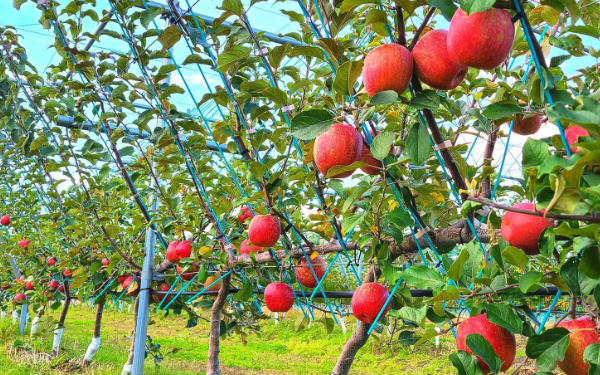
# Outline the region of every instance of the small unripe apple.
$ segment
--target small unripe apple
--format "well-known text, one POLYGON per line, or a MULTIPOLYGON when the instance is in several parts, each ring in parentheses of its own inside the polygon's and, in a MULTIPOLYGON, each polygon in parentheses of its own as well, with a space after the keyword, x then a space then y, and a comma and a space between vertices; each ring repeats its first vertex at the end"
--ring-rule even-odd
POLYGON ((265 303, 270 312, 285 312, 289 311, 293 304, 294 300, 294 294, 292 289, 289 285, 282 283, 271 283, 265 288, 264 295, 265 303))
MULTIPOLYGON (((527 255, 535 255, 539 253, 538 241, 539 237, 546 228, 555 226, 553 222, 545 219, 543 217, 530 215, 508 211, 502 219, 501 226, 501 236, 513 246, 522 249, 527 255)), ((513 206, 515 208, 532 211, 536 208, 533 203, 521 203, 513 206)), ((537 210, 543 212, 546 210, 537 210)))
POLYGON ((18 293, 14 298, 14 302, 19 305, 22 305, 27 303, 27 299, 26 295, 22 293, 18 293))
POLYGON ((177 253, 181 259, 190 257, 191 256, 192 246, 192 241, 190 240, 185 240, 183 241, 182 241, 177 245, 176 250, 177 253))
POLYGON ((10 223, 10 217, 9 215, 5 215, 0 218, 0 224, 5 225, 3 226, 8 226, 10 223))
POLYGON ((174 241, 169 244, 169 245, 166 252, 166 258, 169 262, 173 263, 177 263, 181 260, 181 256, 178 254, 176 250, 178 245, 179 245, 180 241, 174 241))
POLYGON ((279 239, 281 232, 281 226, 279 220, 275 217, 271 215, 255 215, 252 219, 249 225, 248 232, 249 241, 256 246, 267 247, 271 247, 275 245, 279 239))
POLYGON ((51 280, 48 284, 48 289, 52 291, 53 292, 57 290, 60 286, 59 282, 56 280, 51 280))
MULTIPOLYGON (((360 133, 353 127, 349 125, 340 123, 335 123, 328 130, 317 137, 314 144, 313 152, 316 166, 323 175, 327 175, 328 170, 335 166, 348 166, 361 159, 363 147, 363 142, 360 133)), ((334 178, 343 178, 352 175, 354 171, 352 170, 335 175, 334 178)))
MULTIPOLYGON (((355 291, 351 300, 351 307, 353 315, 360 321, 364 323, 371 324, 374 322, 389 296, 389 293, 386 287, 378 283, 372 282, 360 285, 355 291)), ((381 320, 386 314, 390 307, 389 302, 380 318, 381 320)))
POLYGON ((450 59, 456 63, 479 69, 490 70, 500 66, 507 58, 513 44, 515 33, 515 27, 508 12, 502 9, 490 8, 489 10, 468 15, 464 10, 458 9, 454 14, 450 23, 447 38, 447 48, 450 59))
POLYGON ((418 42, 412 51, 415 73, 420 80, 433 88, 443 90, 450 90, 455 88, 461 83, 468 72, 468 66, 454 62, 449 57, 447 45, 447 30, 434 30, 425 34, 418 42))
POLYGON ((67 268, 65 268, 65 270, 63 272, 64 277, 69 278, 73 277, 72 276, 72 272, 67 268))
POLYGON ((34 282, 30 280, 26 282, 26 289, 29 290, 34 290, 34 282))
POLYGON ((413 59, 408 49, 398 44, 385 44, 372 50, 366 55, 362 72, 364 88, 370 97, 374 96, 377 92, 392 90, 396 92, 400 95, 406 90, 410 82, 413 72, 413 59))
MULTIPOLYGON (((314 288, 318 285, 318 280, 316 280, 306 259, 307 258, 302 258, 294 269, 297 278, 299 283, 305 287, 310 288, 314 288)), ((315 274, 318 278, 320 280, 323 276, 327 268, 327 264, 319 254, 315 258, 309 259, 315 274)))
POLYGON ((524 115, 519 113, 515 115, 513 126, 513 132, 514 132, 520 135, 531 135, 536 133, 541 127, 543 122, 544 116, 540 115, 535 115, 530 117, 524 118, 524 115))
MULTIPOLYGON (((164 304, 166 304, 170 302, 174 297, 175 296, 167 295, 159 295, 153 294, 152 296, 153 300, 157 303, 160 303, 164 298, 164 304)), ((164 292, 168 292, 172 286, 165 282, 162 282, 159 286, 159 290, 164 292)))
MULTIPOLYGON (((221 277, 220 272, 216 272, 212 275, 208 276, 203 286, 204 286, 205 289, 207 287, 221 277)), ((218 282, 206 290, 207 291, 216 291, 220 290, 222 283, 221 279, 218 282)))
POLYGON ((253 216, 248 206, 242 206, 241 211, 242 211, 240 215, 238 215, 238 219, 241 225, 242 224, 246 221, 246 220, 250 218, 250 220, 253 216))
POLYGON ((259 252, 263 250, 263 248, 259 246, 255 246, 251 244, 248 240, 243 240, 240 246, 240 253, 243 254, 249 254, 252 252, 259 252))
POLYGON ((21 248, 26 248, 30 245, 31 241, 27 239, 21 239, 18 243, 18 247, 21 248))
POLYGON ((589 133, 584 128, 575 125, 571 125, 566 128, 565 133, 565 137, 572 153, 578 153, 578 148, 575 144, 579 142, 579 136, 589 136, 589 133))
POLYGON ((181 279, 190 281, 197 274, 200 269, 200 265, 196 262, 194 262, 188 265, 188 269, 184 272, 182 274, 182 269, 179 265, 177 266, 176 267, 178 273, 181 274, 181 279))
POLYGON ((574 320, 564 320, 556 326, 568 329, 571 333, 569 339, 570 341, 565 354, 564 360, 556 362, 561 370, 568 375, 587 375, 590 367, 591 366, 583 361, 583 354, 587 346, 600 342, 600 334, 593 319, 587 315, 574 320))
POLYGON ((369 147, 363 146, 361 161, 366 163, 369 165, 360 168, 365 174, 372 175, 379 175, 382 170, 381 162, 374 158, 371 153, 369 147))
POLYGON ((57 263, 57 262, 56 258, 49 258, 47 261, 47 265, 51 267, 56 265, 57 263))
MULTIPOLYGON (((500 358, 502 362, 501 371, 505 372, 510 368, 515 358, 516 352, 516 342, 515 337, 511 332, 504 328, 489 322, 485 314, 481 314, 474 317, 470 317, 460 324, 457 333, 456 341, 458 350, 466 351, 471 354, 473 354, 466 343, 467 336, 471 334, 478 334, 484 337, 489 344, 493 347, 494 351, 500 358)), ((482 369, 484 374, 488 374, 490 370, 488 365, 478 357, 482 369)))

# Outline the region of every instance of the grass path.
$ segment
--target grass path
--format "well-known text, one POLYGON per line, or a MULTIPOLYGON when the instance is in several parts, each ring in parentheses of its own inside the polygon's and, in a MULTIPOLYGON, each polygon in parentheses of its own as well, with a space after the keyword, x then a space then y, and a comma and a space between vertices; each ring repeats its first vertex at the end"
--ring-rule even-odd
MULTIPOLYGON (((36 338, 19 338, 14 325, 8 318, 0 323, 0 373, 6 375, 87 374, 100 375, 119 375, 127 357, 132 326, 132 315, 111 309, 105 310, 102 329, 102 343, 91 369, 84 370, 77 368, 91 339, 93 328, 94 310, 84 307, 73 307, 68 315, 59 358, 51 362, 45 354, 51 352, 52 334, 47 332, 36 338)), ((272 319, 261 322, 261 334, 249 336, 247 345, 243 346, 238 336, 231 336, 221 341, 221 361, 225 374, 258 374, 262 375, 281 374, 329 374, 343 346, 355 325, 354 321, 348 321, 349 331, 344 335, 338 325, 329 336, 321 324, 313 324, 311 328, 298 332, 294 331, 294 316, 287 316, 276 325, 272 319)), ((412 351, 397 344, 387 347, 388 336, 381 336, 381 340, 373 336, 359 353, 350 374, 364 375, 401 374, 406 375, 455 374, 447 356, 455 349, 452 336, 443 338, 441 348, 437 350, 431 341, 412 351)), ((178 375, 204 374, 208 348, 208 323, 200 321, 196 327, 185 328, 186 318, 179 316, 170 315, 166 318, 154 315, 148 333, 160 346, 165 359, 156 368, 151 357, 146 358, 145 374, 178 375)), ((47 323, 43 328, 50 329, 47 323)))

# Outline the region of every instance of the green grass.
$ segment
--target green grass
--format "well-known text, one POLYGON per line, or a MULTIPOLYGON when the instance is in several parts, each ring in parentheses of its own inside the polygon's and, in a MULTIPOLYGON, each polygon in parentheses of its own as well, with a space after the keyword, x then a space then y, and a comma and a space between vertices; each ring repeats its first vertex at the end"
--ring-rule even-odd
MULTIPOLYGON (((8 318, 0 323, 0 373, 5 375, 88 374, 99 375, 120 373, 128 354, 133 315, 112 310, 105 310, 102 328, 102 343, 90 369, 84 370, 78 366, 91 339, 93 328, 94 310, 80 306, 71 308, 68 315, 59 358, 53 361, 49 360, 47 354, 51 351, 52 335, 47 332, 35 338, 19 338, 16 327, 8 318)), ((348 321, 348 331, 345 336, 337 325, 332 333, 327 335, 324 326, 315 322, 310 329, 294 332, 295 316, 287 316, 276 325, 272 319, 261 322, 261 334, 249 336, 247 345, 243 346, 238 336, 231 336, 222 340, 220 357, 224 374, 330 374, 343 346, 355 325, 354 321, 348 321)), ((359 353, 352 367, 351 374, 421 374, 455 374, 447 357, 454 349, 454 341, 451 335, 442 338, 442 347, 436 350, 433 340, 413 350, 396 344, 387 346, 388 335, 371 337, 366 345, 359 353)), ((146 359, 145 374, 177 375, 204 374, 208 348, 208 323, 200 320, 196 327, 185 329, 186 319, 182 316, 170 315, 166 318, 152 315, 154 323, 149 326, 149 334, 155 342, 161 345, 164 359, 156 368, 151 357, 146 359)), ((48 324, 42 328, 50 328, 48 324)))

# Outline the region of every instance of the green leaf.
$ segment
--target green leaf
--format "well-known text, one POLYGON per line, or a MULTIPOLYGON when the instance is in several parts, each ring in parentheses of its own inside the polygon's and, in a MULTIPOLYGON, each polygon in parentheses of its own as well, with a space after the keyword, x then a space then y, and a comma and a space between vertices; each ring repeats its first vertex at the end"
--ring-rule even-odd
POLYGON ((519 280, 519 286, 521 290, 523 293, 527 293, 531 287, 540 282, 543 276, 543 272, 534 271, 530 271, 521 276, 519 280))
POLYGON ((399 208, 396 208, 387 214, 385 219, 397 226, 399 228, 403 229, 409 226, 414 225, 414 221, 409 213, 399 208))
POLYGON ((140 17, 140 22, 142 26, 147 30, 150 23, 154 18, 164 12, 164 8, 162 7, 151 7, 143 11, 140 17))
POLYGON ((483 375, 483 372, 481 368, 480 363, 477 357, 465 351, 457 351, 459 352, 452 353, 449 357, 453 365, 457 370, 459 375, 483 375))
POLYGON ((432 338, 438 336, 438 334, 435 328, 431 327, 426 329, 423 335, 414 345, 416 347, 427 341, 432 338))
POLYGON ((240 0, 224 0, 220 9, 226 10, 231 12, 237 15, 238 16, 242 16, 243 10, 243 6, 240 0))
POLYGON ((424 91, 417 93, 411 102, 410 106, 414 108, 419 110, 428 109, 435 112, 439 106, 440 102, 440 97, 435 91, 431 90, 424 90, 424 91))
POLYGON ((28 1, 29 0, 13 0, 13 7, 17 9, 18 10, 20 10, 20 7, 28 1))
POLYGON ((217 69, 223 73, 227 71, 230 67, 241 60, 249 57, 252 48, 237 45, 227 49, 220 54, 218 58, 217 69))
POLYGON ((180 39, 182 34, 178 26, 172 25, 163 30, 159 36, 157 40, 161 43, 163 47, 162 50, 165 51, 173 47, 180 39))
POLYGON ((469 259, 470 255, 467 249, 463 249, 452 265, 447 271, 448 277, 458 283, 462 274, 463 267, 466 262, 469 259))
POLYGON ((568 10, 570 15, 571 22, 571 26, 575 25, 575 24, 580 17, 580 5, 577 4, 575 0, 560 0, 565 6, 568 10))
POLYGON ((550 153, 548 144, 540 140, 536 140, 532 138, 528 138, 524 146, 522 151, 523 155, 522 160, 522 167, 525 172, 528 168, 541 165, 550 155, 550 153))
POLYGON ((307 57, 314 57, 323 60, 325 59, 323 52, 320 48, 312 46, 295 46, 287 55, 291 58, 302 56, 307 57))
POLYGON ((377 93, 371 98, 369 103, 374 106, 379 105, 387 105, 392 104, 397 102, 399 97, 397 93, 395 91, 391 90, 386 90, 388 91, 382 91, 377 93))
POLYGON ((461 9, 465 11, 469 15, 474 13, 488 11, 494 4, 496 0, 459 0, 459 4, 461 9))
POLYGON ((472 353, 482 359, 489 367, 492 372, 496 373, 500 372, 502 366, 502 362, 499 356, 495 352, 492 346, 482 335, 478 334, 469 334, 466 338, 466 343, 472 353))
POLYGON ((362 213, 349 216, 344 214, 344 218, 342 222, 342 229, 344 233, 347 233, 355 227, 359 225, 364 221, 366 217, 366 213, 364 212, 362 213))
POLYGON ((349 60, 341 65, 338 69, 333 82, 333 87, 335 91, 339 94, 344 95, 348 95, 352 94, 354 86, 358 78, 361 74, 364 63, 363 60, 349 60))
POLYGON ((319 135, 327 131, 333 123, 334 119, 334 115, 329 111, 321 109, 312 109, 301 112, 292 118, 291 123, 291 134, 295 137, 302 140, 311 140, 315 138, 319 135))
POLYGON ((370 151, 373 157, 378 160, 383 160, 389 153, 392 145, 396 135, 392 132, 385 131, 376 135, 370 147, 370 151))
POLYGON ((250 299, 252 295, 252 283, 250 282, 246 282, 243 287, 234 295, 233 300, 237 302, 242 301, 246 301, 250 299))
POLYGON ((358 7, 365 4, 378 4, 378 0, 344 0, 340 6, 339 9, 340 13, 346 13, 353 10, 358 7))
POLYGON ((443 16, 447 21, 451 21, 452 18, 454 14, 458 8, 452 1, 444 0, 427 0, 428 3, 432 6, 438 8, 441 12, 443 16))
MULTIPOLYGON (((600 343, 593 343, 595 344, 588 345, 585 349, 583 354, 583 358, 584 362, 591 364, 591 365, 600 366, 600 343)), ((599 372, 593 372, 595 373, 590 372, 590 373, 595 375, 599 372)))
POLYGON ((600 114, 595 113, 590 111, 583 110, 579 110, 575 111, 567 108, 563 103, 556 103, 553 107, 546 107, 546 113, 550 120, 554 121, 559 120, 566 124, 568 123, 580 125, 595 125, 600 124, 600 114))
POLYGON ((489 321, 497 325, 506 329, 515 334, 520 334, 523 329, 523 322, 510 306, 505 304, 495 303, 497 304, 490 304, 486 305, 486 316, 489 321))
POLYGON ((587 276, 594 279, 600 279, 600 252, 597 246, 592 246, 584 248, 582 253, 581 260, 578 267, 580 271, 584 273, 587 276))
POLYGON ((556 366, 556 361, 562 361, 564 358, 566 350, 569 344, 569 332, 566 328, 551 328, 540 335, 531 336, 528 340, 526 346, 526 354, 528 358, 536 359, 536 364, 541 371, 553 371, 556 366))
POLYGON ((597 280, 591 279, 582 272, 579 271, 578 262, 579 264, 578 258, 570 258, 561 266, 560 275, 576 297, 580 297, 589 294, 597 284, 597 280))
POLYGON ((416 122, 412 127, 406 141, 406 150, 409 156, 415 165, 423 165, 427 160, 432 148, 429 133, 427 127, 420 122, 416 122))
POLYGON ((407 320, 416 324, 423 328, 424 327, 425 319, 427 311, 427 307, 426 305, 421 308, 417 308, 406 306, 402 307, 399 312, 402 319, 407 320))
POLYGON ((427 267, 423 265, 417 265, 413 266, 402 272, 402 276, 408 285, 421 289, 431 289, 440 288, 444 286, 445 284, 444 280, 440 273, 427 267))
POLYGON ((415 337, 415 332, 413 331, 401 331, 398 337, 398 342, 402 345, 414 345, 419 339, 419 337, 415 337))
POLYGON ((361 161, 357 161, 349 165, 337 165, 330 168, 327 171, 326 177, 334 178, 339 175, 343 173, 355 170, 364 167, 368 165, 367 163, 361 161))
POLYGON ((504 261, 511 264, 516 266, 524 270, 526 268, 529 261, 529 257, 525 253, 524 251, 518 248, 512 246, 508 246, 507 248, 503 250, 501 254, 504 261))
POLYGON ((517 113, 522 113, 521 109, 518 105, 510 103, 492 103, 485 108, 482 113, 484 116, 492 120, 497 120, 502 118, 509 117, 517 113))
POLYGON ((570 59, 573 56, 569 55, 560 55, 551 58, 550 66, 553 67, 557 67, 565 61, 570 59))

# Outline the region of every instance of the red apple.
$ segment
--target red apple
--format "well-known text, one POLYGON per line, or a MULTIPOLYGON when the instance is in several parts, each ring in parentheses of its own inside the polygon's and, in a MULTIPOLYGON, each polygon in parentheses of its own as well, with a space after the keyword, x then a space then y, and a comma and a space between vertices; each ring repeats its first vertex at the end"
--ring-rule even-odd
POLYGON ((242 206, 241 211, 242 209, 242 213, 237 217, 241 225, 242 224, 248 219, 253 217, 249 207, 247 206, 242 206))
POLYGON ((52 291, 53 292, 57 290, 60 286, 59 282, 56 280, 51 280, 48 284, 48 289, 52 291))
MULTIPOLYGON (((203 285, 205 289, 207 287, 221 277, 220 273, 218 272, 217 272, 212 275, 208 276, 204 284, 203 285)), ((216 284, 207 289, 206 291, 216 291, 220 290, 222 283, 220 279, 216 284)))
POLYGON ((69 278, 73 277, 72 276, 72 272, 67 268, 65 268, 65 270, 63 272, 64 277, 69 278))
POLYGON ((191 255, 192 245, 192 241, 190 240, 185 240, 183 241, 182 241, 177 245, 176 250, 177 254, 181 259, 190 257, 191 255))
POLYGON ((139 293, 140 280, 139 277, 137 277, 129 276, 123 283, 123 290, 127 290, 126 293, 127 296, 137 296, 139 293), (129 286, 133 283, 133 285, 129 286))
POLYGON ((583 316, 577 319, 563 321, 557 325, 571 332, 569 345, 566 351, 564 360, 556 362, 561 370, 568 375, 587 375, 590 367, 591 366, 583 361, 583 355, 584 351, 588 345, 600 342, 600 334, 593 319, 588 316, 583 316))
POLYGON ((541 127, 543 122, 544 116, 540 115, 535 115, 530 117, 524 118, 524 114, 517 114, 514 119, 513 128, 513 132, 522 135, 531 135, 536 133, 541 127))
MULTIPOLYGON (((310 288, 314 288, 318 285, 318 280, 316 280, 306 259, 307 258, 302 258, 294 269, 297 278, 299 283, 305 287, 310 288)), ((312 266, 312 269, 319 280, 322 278, 327 268, 327 264, 319 254, 315 258, 309 259, 312 266)))
POLYGON ((0 218, 0 224, 5 225, 3 226, 8 226, 10 223, 10 217, 9 215, 5 215, 0 218))
POLYGON ((412 51, 415 73, 420 80, 433 88, 443 90, 450 90, 455 88, 461 83, 468 72, 468 66, 457 63, 451 60, 448 53, 447 40, 448 31, 444 30, 434 30, 425 34, 418 42, 412 51))
POLYGON ((282 283, 271 283, 265 288, 264 293, 264 297, 265 303, 268 309, 272 312, 287 312, 292 307, 294 300, 294 294, 292 289, 289 285, 282 283))
POLYGON ((254 245, 264 247, 270 247, 276 244, 281 234, 281 226, 279 221, 276 217, 269 215, 255 215, 252 219, 249 225, 248 233, 249 241, 254 245))
POLYGON ((112 262, 109 259, 105 258, 101 261, 103 267, 109 266, 108 265, 112 262))
POLYGON ((61 293, 64 293, 65 289, 64 290, 65 286, 64 288, 64 283, 61 283, 59 289, 57 290, 61 293))
POLYGON ((119 284, 123 284, 128 277, 128 275, 122 275, 117 277, 117 280, 119 284))
MULTIPOLYGON (((313 152, 316 165, 322 174, 326 175, 329 169, 334 166, 346 166, 360 160, 362 155, 363 143, 360 133, 353 127, 349 125, 340 123, 335 123, 327 131, 317 137, 314 144, 313 152)), ((342 178, 350 176, 355 171, 349 171, 333 176, 337 178, 342 178)))
MULTIPOLYGON (((360 285, 355 291, 351 300, 351 306, 352 312, 356 318, 363 323, 372 324, 383 307, 389 295, 387 288, 379 283, 372 282, 360 285)), ((380 318, 383 318, 386 314, 390 307, 389 302, 380 318)))
POLYGON ((169 262, 173 263, 177 263, 181 260, 181 256, 178 255, 176 250, 178 245, 179 245, 180 241, 174 241, 169 244, 169 245, 166 252, 166 258, 169 262))
POLYGON ((413 59, 410 52, 404 47, 398 44, 385 44, 372 50, 366 55, 362 72, 363 78, 363 83, 366 91, 370 97, 374 96, 376 93, 389 90, 395 91, 400 95, 406 90, 410 82, 413 72, 413 59))
POLYGON ((583 128, 575 125, 571 125, 566 128, 565 132, 565 136, 570 149, 572 153, 577 153, 578 149, 575 144, 579 142, 579 136, 589 136, 589 133, 583 128))
POLYGON ((27 248, 30 244, 32 242, 27 239, 21 239, 18 243, 18 247, 21 248, 27 248))
POLYGON ((181 275, 181 279, 190 281, 197 274, 200 269, 200 265, 196 262, 194 262, 188 265, 188 270, 182 273, 182 269, 180 266, 176 266, 177 272, 181 275))
POLYGON ((247 240, 243 240, 240 246, 240 250, 241 254, 249 254, 252 252, 262 251, 263 248, 259 246, 254 246, 247 240))
POLYGON ((22 305, 27 303, 27 299, 26 295, 22 293, 18 293, 14 298, 14 302, 19 305, 22 305))
MULTIPOLYGON (((504 216, 501 223, 501 236, 513 246, 522 249, 526 254, 531 255, 539 254, 538 239, 541 234, 546 228, 555 226, 553 222, 545 219, 543 217, 530 215, 508 211, 504 216)), ((535 206, 533 203, 519 203, 512 207, 525 210, 534 211, 535 206)), ((546 210, 537 210, 543 212, 546 210)))
POLYGON ((56 265, 57 263, 57 262, 56 258, 49 258, 47 261, 47 265, 51 267, 56 265))
MULTIPOLYGON (((175 296, 168 295, 170 296, 164 295, 159 295, 153 294, 152 296, 153 300, 157 303, 160 303, 164 298, 164 304, 166 304, 170 302, 174 297, 175 296)), ((168 292, 171 287, 172 286, 164 282, 159 285, 159 290, 164 292, 168 292)))
POLYGON ((515 33, 515 27, 512 22, 510 13, 502 9, 492 8, 486 11, 474 13, 469 15, 460 8, 456 11, 451 21, 447 37, 447 48, 450 59, 456 63, 479 69, 489 70, 494 69, 506 60, 513 44, 515 33))
MULTIPOLYGON (((466 339, 469 334, 478 334, 482 336, 490 343, 493 348, 495 353, 499 356, 502 361, 501 371, 507 371, 511 366, 515 358, 516 352, 516 343, 515 336, 508 330, 492 323, 488 321, 485 314, 481 314, 467 319, 459 325, 456 339, 457 345, 457 349, 473 354, 466 344, 466 339)), ((482 369, 484 374, 488 374, 490 370, 489 366, 478 357, 482 369)))
POLYGON ((374 158, 370 152, 370 150, 367 146, 363 146, 361 161, 366 163, 369 165, 360 168, 365 174, 372 175, 379 175, 382 170, 381 162, 374 158))
POLYGON ((32 282, 31 280, 26 282, 26 289, 29 290, 34 290, 34 285, 33 280, 32 282))

